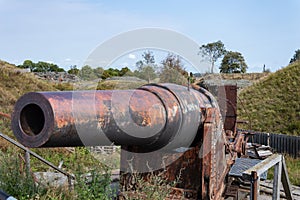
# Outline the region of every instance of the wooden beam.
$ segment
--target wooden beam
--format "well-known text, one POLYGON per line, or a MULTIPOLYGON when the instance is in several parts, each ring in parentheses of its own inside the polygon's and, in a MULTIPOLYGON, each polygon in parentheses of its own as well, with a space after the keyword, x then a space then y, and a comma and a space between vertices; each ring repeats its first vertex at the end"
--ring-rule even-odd
POLYGON ((274 154, 273 155, 262 161, 256 165, 252 167, 244 172, 243 173, 243 178, 250 180, 252 171, 256 171, 258 175, 259 176, 273 166, 278 163, 281 162, 282 159, 282 155, 274 154))
POLYGON ((277 163, 274 167, 274 174, 273 185, 273 189, 272 200, 280 200, 280 187, 281 177, 282 167, 282 163, 281 161, 277 163))
POLYGON ((282 157, 282 178, 281 176, 282 183, 284 190, 287 200, 292 200, 294 199, 292 193, 291 186, 289 180, 287 169, 285 161, 285 159, 286 158, 282 157))

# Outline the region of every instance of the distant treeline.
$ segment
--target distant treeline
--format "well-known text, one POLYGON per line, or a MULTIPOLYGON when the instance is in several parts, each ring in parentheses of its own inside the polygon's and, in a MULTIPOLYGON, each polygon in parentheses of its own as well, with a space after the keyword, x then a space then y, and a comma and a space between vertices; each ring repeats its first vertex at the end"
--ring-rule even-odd
POLYGON ((59 67, 58 65, 46 62, 40 61, 36 63, 35 63, 30 60, 25 60, 22 65, 18 65, 17 67, 25 69, 30 69, 31 72, 65 72, 65 70, 64 69, 59 67))
MULTIPOLYGON (((143 53, 143 59, 137 62, 136 63, 136 70, 132 71, 127 67, 117 68, 111 68, 105 69, 101 67, 92 68, 91 66, 86 65, 79 69, 76 65, 70 66, 70 68, 67 72, 78 76, 84 80, 106 79, 110 77, 119 76, 134 76, 147 81, 149 83, 154 80, 158 78, 162 82, 167 82, 181 84, 185 85, 188 81, 188 77, 193 77, 192 73, 189 74, 185 69, 184 65, 179 56, 172 54, 170 54, 158 65, 155 61, 153 53, 151 51, 147 51, 143 53)), ((30 69, 31 72, 64 72, 66 71, 55 64, 40 61, 35 63, 30 60, 25 60, 22 65, 17 66, 20 68, 30 69)))

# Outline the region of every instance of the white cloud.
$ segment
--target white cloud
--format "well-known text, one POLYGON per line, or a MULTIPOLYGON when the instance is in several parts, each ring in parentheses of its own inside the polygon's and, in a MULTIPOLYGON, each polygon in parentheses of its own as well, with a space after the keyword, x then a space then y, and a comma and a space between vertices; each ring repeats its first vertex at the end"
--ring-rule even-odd
POLYGON ((129 54, 128 57, 130 59, 134 59, 132 60, 136 59, 136 55, 132 54, 129 54))

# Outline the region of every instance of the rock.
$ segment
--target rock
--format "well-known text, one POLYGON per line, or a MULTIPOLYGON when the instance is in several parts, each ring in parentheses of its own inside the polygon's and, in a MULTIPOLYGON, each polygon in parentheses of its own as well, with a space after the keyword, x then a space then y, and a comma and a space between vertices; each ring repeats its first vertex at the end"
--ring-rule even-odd
POLYGON ((45 186, 56 187, 68 186, 68 180, 67 176, 64 175, 60 173, 52 172, 35 172, 34 175, 37 181, 37 183, 45 186))
POLYGON ((80 81, 79 77, 75 76, 77 75, 70 74, 66 72, 34 72, 35 76, 36 76, 41 79, 50 81, 60 83, 72 83, 80 81))

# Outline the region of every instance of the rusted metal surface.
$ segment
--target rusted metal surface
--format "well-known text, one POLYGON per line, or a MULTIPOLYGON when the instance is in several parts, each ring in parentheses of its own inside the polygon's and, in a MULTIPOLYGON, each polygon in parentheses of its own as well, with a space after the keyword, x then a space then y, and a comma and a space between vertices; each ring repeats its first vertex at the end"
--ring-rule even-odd
POLYGON ((258 180, 259 182, 259 178, 258 175, 256 171, 252 171, 251 174, 251 186, 250 199, 253 200, 257 200, 258 198, 259 193, 258 191, 259 185, 258 180))
MULTIPOLYGON (((74 146, 93 145, 94 140, 88 141, 82 141, 85 136, 89 138, 88 134, 94 135, 98 139, 104 138, 105 139, 96 141, 97 145, 108 144, 114 143, 119 144, 125 143, 133 144, 137 143, 143 145, 154 144, 160 136, 167 137, 166 134, 162 135, 160 131, 166 126, 166 119, 172 125, 178 117, 177 112, 171 120, 166 118, 166 113, 163 103, 151 93, 141 90, 134 91, 91 91, 59 92, 31 93, 25 95, 16 103, 15 110, 13 114, 12 124, 13 130, 18 140, 25 145, 30 147, 65 146, 74 146), (128 127, 129 122, 133 122, 131 127, 134 131, 134 125, 148 128, 157 131, 150 137, 142 139, 128 135, 122 129, 122 127, 128 127), (79 131, 86 132, 86 135, 79 135, 79 131), (102 133, 112 141, 107 140, 102 133), (149 109, 144 110, 145 106, 149 109), (132 121, 125 120, 130 118, 132 121)), ((159 143, 167 142, 163 138, 159 143)))
POLYGON ((26 146, 31 147, 53 147, 66 146, 109 145, 112 143, 119 145, 125 145, 140 146, 149 151, 161 148, 167 145, 171 148, 186 146, 191 144, 201 123, 201 114, 200 107, 204 107, 208 100, 205 96, 195 90, 187 91, 186 87, 170 84, 163 85, 147 85, 135 90, 111 91, 85 91, 63 92, 51 92, 29 93, 21 97, 16 104, 12 119, 12 128, 17 139, 26 146))
POLYGON ((237 85, 207 85, 209 92, 215 96, 218 103, 223 120, 224 125, 224 129, 225 131, 229 130, 235 133, 237 121, 237 89, 238 89, 237 85))
POLYGON ((224 182, 226 167, 227 169, 225 154, 225 147, 223 137, 224 132, 222 128, 222 122, 220 114, 217 108, 212 108, 207 110, 206 120, 204 124, 203 139, 203 160, 202 183, 203 183, 202 188, 202 197, 206 197, 206 199, 220 199, 225 187, 224 182))
MULTIPOLYGON (((146 179, 151 174, 159 174, 160 178, 165 181, 169 183, 175 183, 174 188, 181 189, 183 195, 183 197, 193 199, 197 199, 198 192, 201 186, 201 160, 198 155, 199 155, 199 147, 194 147, 182 153, 166 152, 165 153, 159 152, 155 154, 162 154, 160 155, 156 155, 156 159, 150 160, 146 160, 143 155, 137 156, 128 164, 128 160, 131 159, 131 154, 123 150, 121 156, 121 169, 123 169, 121 176, 121 182, 122 188, 125 188, 127 190, 134 190, 136 187, 131 180, 132 180, 132 176, 135 176, 135 173, 125 172, 123 171, 131 167, 134 170, 139 167, 138 165, 142 163, 149 163, 150 166, 155 165, 160 165, 163 167, 161 169, 153 172, 143 173, 139 175, 146 179), (168 160, 174 161, 170 165, 164 166, 164 162, 168 163, 168 160), (158 162, 157 164, 154 164, 153 161, 158 162), (192 194, 191 191, 195 191, 192 194)), ((170 193, 178 194, 179 193, 174 191, 170 193)))
POLYGON ((222 114, 224 112, 225 114, 223 118, 224 120, 224 129, 225 131, 229 130, 233 132, 235 134, 236 127, 237 121, 237 86, 235 85, 225 85, 224 88, 225 89, 226 101, 225 107, 222 107, 223 104, 220 104, 220 109, 222 114))
MULTIPOLYGON (((225 183, 224 181, 229 169, 225 156, 225 136, 222 119, 217 102, 211 94, 202 88, 194 87, 195 90, 190 89, 190 91, 201 94, 196 96, 201 103, 198 112, 202 113, 202 119, 192 145, 182 153, 170 152, 156 152, 154 159, 148 158, 143 155, 136 155, 133 157, 131 153, 133 147, 123 147, 121 153, 121 186, 127 190, 135 190, 135 184, 132 183, 132 176, 135 176, 135 171, 142 163, 150 163, 157 166, 162 166, 161 170, 154 171, 154 173, 160 174, 165 181, 172 183, 179 178, 178 182, 174 188, 172 194, 176 194, 177 197, 184 199, 222 199, 223 193, 225 189, 225 183), (164 163, 169 163, 168 160, 172 161, 170 165, 164 167, 164 163), (183 191, 178 194, 178 190, 183 191)), ((140 176, 145 177, 149 176, 149 173, 144 173, 140 176)), ((139 152, 138 148, 133 151, 139 152)))
MULTIPOLYGON (((135 186, 132 182, 132 176, 136 171, 147 180, 149 173, 160 174, 167 182, 172 183, 178 179, 172 193, 176 197, 191 199, 221 199, 225 190, 225 179, 232 161, 233 155, 226 160, 225 153, 225 146, 230 146, 227 141, 223 125, 222 117, 217 100, 206 90, 196 86, 192 88, 171 84, 153 84, 143 86, 135 90, 107 91, 44 92, 38 93, 30 93, 20 98, 16 104, 12 119, 12 126, 15 135, 20 142, 29 147, 59 147, 91 145, 108 145, 112 143, 122 146, 121 157, 121 185, 126 191, 135 190, 135 186), (155 152, 150 158, 144 155, 150 152, 155 152), (160 168, 153 169, 152 166, 160 166, 160 168)), ((238 143, 232 145, 231 151, 235 151, 235 146, 239 149, 238 143)), ((233 124, 231 124, 228 130, 235 132, 233 124)))

